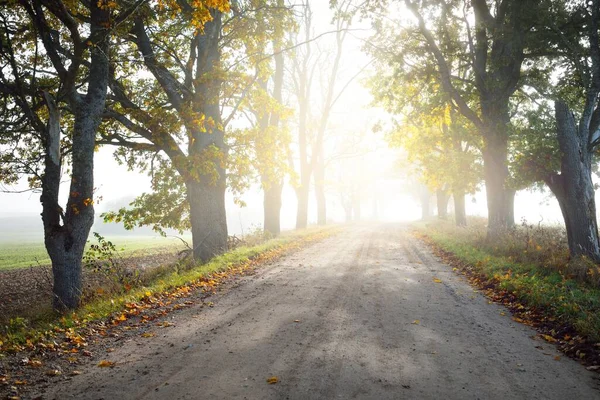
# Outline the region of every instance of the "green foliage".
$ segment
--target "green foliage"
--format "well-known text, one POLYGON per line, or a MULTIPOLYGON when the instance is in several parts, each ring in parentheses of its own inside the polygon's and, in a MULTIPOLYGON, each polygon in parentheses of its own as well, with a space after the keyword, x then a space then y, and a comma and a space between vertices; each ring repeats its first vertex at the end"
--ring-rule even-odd
MULTIPOLYGON (((259 82, 268 80, 272 72, 273 43, 281 41, 284 33, 294 25, 291 10, 280 0, 246 0, 233 3, 231 9, 227 1, 206 1, 200 3, 211 6, 222 5, 220 14, 214 11, 202 23, 217 17, 223 20, 217 33, 218 42, 205 47, 209 41, 205 30, 197 28, 194 15, 179 5, 186 2, 165 1, 144 9, 144 28, 154 53, 153 64, 148 64, 135 43, 125 43, 118 50, 125 63, 115 65, 118 78, 114 83, 117 101, 111 105, 111 119, 105 123, 102 143, 118 146, 115 157, 130 168, 150 172, 153 192, 141 194, 128 208, 104 214, 105 221, 123 222, 127 229, 148 224, 161 234, 165 227, 182 231, 190 228, 187 185, 195 181, 207 186, 226 185, 241 205, 240 197, 254 179, 255 171, 267 168, 257 165, 258 155, 268 152, 285 154, 286 134, 273 133, 277 138, 266 151, 253 145, 269 135, 257 135, 255 130, 230 129, 232 122, 239 122, 242 114, 254 111, 284 113, 280 105, 267 96, 259 96, 259 82), (205 65, 202 51, 217 58, 205 65)), ((280 175, 278 158, 265 153, 262 159, 270 160, 280 175)))

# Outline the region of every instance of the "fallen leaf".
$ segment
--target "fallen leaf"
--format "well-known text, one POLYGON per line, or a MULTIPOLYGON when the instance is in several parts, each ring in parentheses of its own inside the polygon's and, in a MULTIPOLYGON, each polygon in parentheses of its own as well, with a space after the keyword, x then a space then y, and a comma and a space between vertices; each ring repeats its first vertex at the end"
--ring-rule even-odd
POLYGON ((419 325, 420 324, 420 320, 414 320, 411 324, 419 325))
POLYGON ((14 385, 27 385, 27 381, 25 380, 15 380, 14 383, 14 385))
POLYGON ((71 373, 72 376, 79 375, 83 374, 82 373, 81 371, 77 370, 73 370, 71 373))
POLYGON ((554 343, 558 341, 553 337, 549 335, 545 334, 541 334, 540 336, 547 341, 551 343, 554 343))
POLYGON ((559 361, 561 358, 561 356, 557 356, 559 355, 555 356, 554 357, 553 356, 554 360, 559 361))
POLYGON ((437 278, 433 278, 433 282, 438 283, 442 283, 442 280, 437 278))
POLYGON ((299 320, 294 320, 295 323, 299 323, 301 321, 299 320))
POLYGON ((27 364, 31 367, 34 368, 38 368, 42 366, 42 362, 38 360, 32 360, 27 364))
POLYGON ((48 376, 57 376, 61 375, 61 372, 57 369, 52 369, 54 370, 49 370, 44 373, 48 376))
POLYGON ((141 334, 142 337, 147 338, 154 337, 155 335, 155 333, 150 332, 146 332, 141 334))
POLYGON ((115 363, 115 362, 110 361, 106 360, 102 360, 96 365, 99 367, 103 368, 110 367, 114 367, 115 363))
POLYGON ((279 381, 278 377, 274 376, 267 378, 267 383, 270 384, 275 384, 279 382, 279 381))
POLYGON ((500 312, 501 317, 502 316, 505 316, 507 314, 504 312, 500 312))

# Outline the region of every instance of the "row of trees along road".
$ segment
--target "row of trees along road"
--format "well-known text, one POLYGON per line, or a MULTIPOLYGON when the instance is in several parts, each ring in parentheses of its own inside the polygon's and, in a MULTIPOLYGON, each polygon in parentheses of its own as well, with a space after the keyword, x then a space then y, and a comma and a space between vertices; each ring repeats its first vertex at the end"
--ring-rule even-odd
MULTIPOLYGON (((228 237, 225 210, 225 192, 230 189, 241 203, 240 194, 257 180, 264 190, 265 230, 276 235, 280 230, 281 192, 286 175, 296 180, 293 170, 291 97, 295 97, 302 107, 298 117, 300 164, 298 227, 306 226, 308 187, 313 170, 324 176, 322 146, 331 110, 343 90, 334 91, 344 39, 351 20, 350 0, 333 4, 333 29, 327 34, 335 36, 335 54, 310 49, 320 37, 312 37, 310 3, 279 0, 101 0, 97 1, 17 0, 0 4, 1 37, 0 46, 0 90, 2 94, 0 149, 0 182, 11 185, 27 175, 31 189, 41 190, 45 244, 52 261, 54 308, 61 311, 78 307, 82 289, 82 255, 94 218, 94 152, 98 146, 114 146, 117 161, 151 176, 152 192, 140 195, 126 208, 104 214, 104 220, 122 222, 127 229, 148 224, 161 233, 166 228, 192 231, 193 258, 201 263, 226 250, 228 237), (326 96, 315 130, 308 122, 314 115, 307 111, 313 78, 307 71, 323 70, 325 63, 330 63, 326 96), (59 185, 66 175, 71 180, 66 207, 61 207, 59 185), (294 88, 284 87, 285 74, 294 75, 294 88), (312 54, 320 53, 317 63, 312 54)), ((325 222, 324 196, 319 197, 320 222, 325 222)))
POLYGON ((596 261, 600 261, 592 171, 596 146, 600 143, 600 51, 598 37, 600 1, 542 0, 405 1, 394 3, 384 0, 370 0, 364 12, 373 16, 373 25, 377 32, 366 47, 378 60, 378 75, 371 83, 377 101, 398 117, 394 131, 390 136, 391 144, 402 144, 417 162, 426 183, 435 190, 444 185, 452 190, 457 205, 461 205, 462 192, 474 191, 478 174, 460 164, 467 162, 476 169, 482 163, 488 210, 488 238, 493 238, 514 224, 514 195, 516 190, 544 181, 558 200, 564 218, 571 255, 585 255, 596 261), (397 20, 389 17, 394 8, 400 16, 397 20), (467 186, 452 188, 463 179, 467 186), (473 151, 464 158, 466 149, 473 151), (440 171, 441 165, 446 165, 446 171, 440 171))
POLYGON ((600 55, 598 25, 600 0, 471 0, 330 2, 334 14, 330 49, 315 45, 323 34, 314 35, 310 3, 279 0, 102 0, 98 1, 18 0, 1 3, 0 89, 1 93, 0 181, 11 184, 26 174, 32 188, 41 188, 45 242, 53 264, 55 309, 62 310, 77 307, 81 294, 81 259, 94 216, 93 152, 98 145, 114 145, 117 158, 128 167, 149 173, 154 191, 140 195, 128 208, 105 214, 105 219, 123 222, 127 228, 142 225, 192 231, 194 259, 202 262, 227 249, 225 194, 229 188, 237 197, 253 182, 259 181, 265 192, 265 229, 278 234, 282 186, 287 175, 296 184, 298 199, 297 227, 306 227, 309 184, 315 179, 320 223, 326 220, 324 196, 324 139, 334 105, 357 74, 345 82, 336 82, 342 63, 342 48, 357 12, 371 19, 376 32, 365 46, 377 61, 378 73, 371 83, 376 99, 395 115, 403 114, 389 140, 408 149, 425 183, 439 192, 442 209, 450 191, 458 208, 457 223, 464 224, 464 194, 475 191, 483 171, 489 214, 488 235, 491 239, 514 224, 514 191, 543 181, 555 193, 563 212, 571 253, 600 261, 592 171, 594 150, 600 141, 600 55), (71 180, 65 208, 60 207, 59 186, 63 174, 71 180), (321 107, 311 105, 314 79, 321 81, 321 107), (298 130, 297 144, 293 143, 291 130, 298 130), (296 149, 300 174, 294 173, 296 149))

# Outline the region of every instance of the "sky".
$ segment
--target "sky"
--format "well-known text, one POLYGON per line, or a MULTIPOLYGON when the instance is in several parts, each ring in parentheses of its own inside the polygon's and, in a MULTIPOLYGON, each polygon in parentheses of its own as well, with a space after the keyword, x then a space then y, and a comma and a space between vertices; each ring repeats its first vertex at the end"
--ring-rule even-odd
MULTIPOLYGON (((355 168, 354 175, 363 174, 370 183, 367 195, 375 193, 379 200, 377 206, 366 196, 362 207, 362 218, 392 221, 413 220, 420 218, 420 207, 409 193, 403 192, 402 181, 393 178, 394 163, 399 155, 398 150, 387 149, 384 140, 371 131, 372 126, 386 116, 382 111, 371 106, 371 96, 363 84, 368 74, 368 69, 365 74, 352 81, 333 110, 330 122, 330 133, 334 138, 325 150, 331 154, 336 153, 333 147, 348 134, 362 134, 376 151, 369 151, 363 160, 354 159, 344 162, 343 169, 355 168)), ((100 214, 124 199, 130 199, 150 189, 149 179, 146 175, 135 172, 117 164, 110 148, 102 148, 95 155, 96 214, 100 214)), ((244 209, 236 206, 231 195, 227 194, 227 210, 230 234, 243 234, 258 228, 262 225, 262 192, 256 184, 243 197, 247 205, 244 209)), ((515 212, 517 223, 523 218, 532 223, 536 223, 543 219, 543 223, 561 223, 561 215, 556 200, 541 192, 524 191, 517 193, 515 212)), ((0 193, 0 217, 35 216, 42 212, 38 193, 28 193, 12 194, 0 193)), ((338 78, 340 87, 363 66, 369 62, 369 58, 361 50, 364 42, 359 38, 370 33, 357 31, 348 37, 338 78)), ((294 189, 287 183, 283 191, 282 229, 292 229, 295 225, 296 201, 294 189)), ((332 30, 330 23, 332 15, 326 0, 313 1, 315 35, 332 30)), ((337 222, 344 222, 345 216, 339 196, 333 189, 327 192, 329 220, 337 222)), ((467 198, 467 214, 486 216, 485 194, 481 191, 467 198)), ((309 222, 316 222, 314 197, 311 193, 309 222)), ((339 178, 336 171, 325 178, 333 182, 339 178)), ((22 189, 27 186, 24 182, 12 189, 22 189)), ((322 41, 324 46, 331 37, 326 35, 322 41)), ((61 193, 69 192, 65 185, 61 193)))

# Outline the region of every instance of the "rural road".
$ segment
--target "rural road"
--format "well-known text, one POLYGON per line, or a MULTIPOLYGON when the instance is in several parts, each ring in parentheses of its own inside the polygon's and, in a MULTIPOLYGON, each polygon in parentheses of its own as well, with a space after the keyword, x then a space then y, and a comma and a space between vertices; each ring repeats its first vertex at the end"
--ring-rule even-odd
POLYGON ((148 338, 135 337, 105 356, 118 364, 113 369, 92 365, 70 381, 56 386, 43 398, 110 399, 517 399, 600 399, 599 382, 596 375, 566 357, 554 358, 558 353, 552 345, 534 337, 536 332, 511 320, 510 313, 477 293, 448 267, 442 264, 401 225, 366 225, 346 228, 340 234, 310 246, 238 281, 222 293, 212 297, 215 307, 193 307, 168 316, 174 327, 156 330, 156 336, 148 338), (267 378, 277 377, 278 383, 268 385, 267 378))

